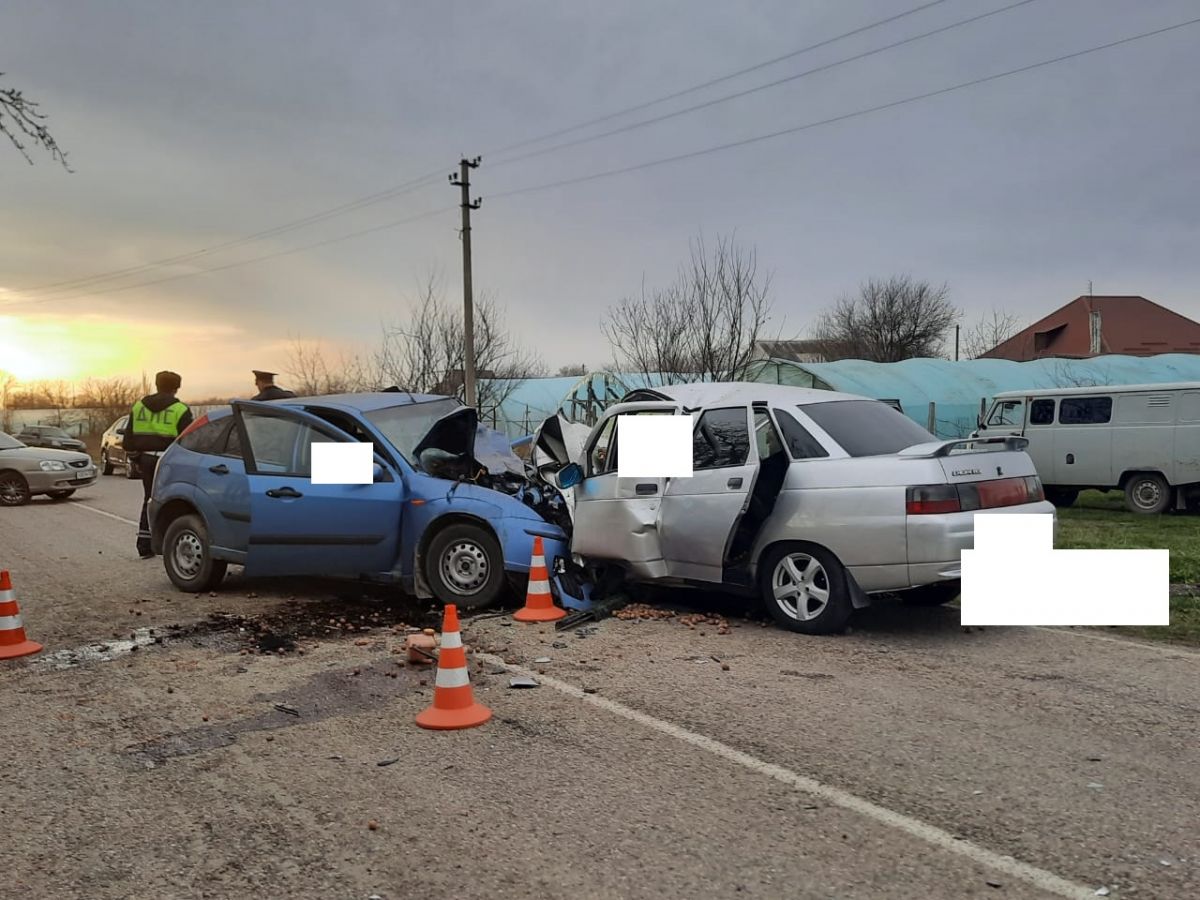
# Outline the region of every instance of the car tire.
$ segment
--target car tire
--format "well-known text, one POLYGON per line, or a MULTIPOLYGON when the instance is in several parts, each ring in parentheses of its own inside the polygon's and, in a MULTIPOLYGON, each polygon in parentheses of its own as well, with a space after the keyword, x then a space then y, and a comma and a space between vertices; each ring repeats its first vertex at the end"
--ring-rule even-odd
POLYGON ((505 575, 503 554, 499 543, 490 531, 481 526, 465 522, 457 522, 438 531, 429 542, 424 561, 425 579, 435 598, 443 603, 453 603, 464 609, 484 608, 494 603, 500 596, 505 584, 505 575))
POLYGON ((1149 515, 1161 514, 1169 508, 1172 498, 1172 491, 1164 478, 1156 473, 1136 473, 1129 478, 1125 485, 1125 502, 1128 510, 1135 513, 1149 515))
POLYGON ((0 506, 6 506, 13 507, 20 506, 30 503, 31 495, 27 480, 19 472, 5 472, 0 474, 0 506))
POLYGON ((63 490, 47 491, 47 496, 52 500, 57 501, 67 499, 75 493, 75 489, 67 489, 63 490))
POLYGON ((131 458, 127 456, 125 463, 125 470, 126 478, 130 480, 139 480, 141 476, 139 466, 136 457, 131 458))
POLYGON ((956 599, 961 593, 961 580, 952 580, 925 585, 902 592, 899 596, 903 604, 914 606, 929 607, 943 605, 956 599))
POLYGON ((212 590, 222 581, 227 569, 227 562, 213 559, 206 526, 200 517, 194 514, 178 517, 168 526, 163 543, 164 566, 171 581, 179 590, 190 593, 197 593, 212 590))
POLYGON ((108 452, 101 452, 101 468, 103 476, 111 476, 114 471, 114 467, 107 453, 108 452))
POLYGON ((792 631, 813 635, 843 632, 853 611, 847 575, 843 566, 831 552, 815 545, 794 543, 775 546, 762 560, 759 567, 760 591, 764 605, 778 624, 792 631), (790 583, 792 591, 786 591, 790 583))
POLYGON ((1074 489, 1056 488, 1045 488, 1045 498, 1057 508, 1069 508, 1078 500, 1079 491, 1074 489))

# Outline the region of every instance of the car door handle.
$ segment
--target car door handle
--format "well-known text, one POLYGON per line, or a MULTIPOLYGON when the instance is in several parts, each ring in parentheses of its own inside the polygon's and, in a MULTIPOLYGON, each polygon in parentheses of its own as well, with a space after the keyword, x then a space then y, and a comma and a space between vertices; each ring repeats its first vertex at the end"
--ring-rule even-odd
POLYGON ((743 483, 742 477, 734 477, 727 480, 727 487, 733 489, 740 488, 743 483))
POLYGON ((278 498, 298 498, 304 495, 288 485, 277 489, 270 489, 265 492, 267 497, 278 498))
POLYGON ((656 494, 658 490, 657 484, 649 483, 644 483, 635 485, 635 491, 637 495, 645 495, 656 494))
POLYGON ((228 474, 230 470, 228 468, 225 464, 217 464, 219 465, 210 466, 209 471, 213 473, 223 475, 228 474))

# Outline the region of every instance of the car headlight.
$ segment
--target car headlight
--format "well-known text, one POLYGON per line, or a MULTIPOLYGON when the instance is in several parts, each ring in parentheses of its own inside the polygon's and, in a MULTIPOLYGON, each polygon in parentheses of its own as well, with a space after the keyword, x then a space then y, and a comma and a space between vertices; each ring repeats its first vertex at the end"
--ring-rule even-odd
POLYGON ((65 471, 67 468, 66 464, 61 461, 53 460, 47 460, 39 462, 39 467, 44 471, 65 471))

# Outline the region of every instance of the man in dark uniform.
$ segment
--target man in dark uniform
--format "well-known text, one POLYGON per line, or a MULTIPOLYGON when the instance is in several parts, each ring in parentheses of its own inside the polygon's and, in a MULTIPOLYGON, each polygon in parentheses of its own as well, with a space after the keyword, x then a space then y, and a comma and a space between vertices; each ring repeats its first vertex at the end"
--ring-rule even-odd
POLYGON ((178 373, 162 371, 156 374, 155 381, 157 392, 146 396, 133 404, 123 441, 123 447, 129 453, 137 453, 135 462, 142 479, 144 490, 137 540, 137 549, 142 559, 153 558, 147 510, 159 457, 193 421, 193 415, 188 407, 175 397, 182 383, 178 373))
POLYGON ((268 401, 294 397, 295 393, 281 388, 275 385, 274 380, 277 373, 268 372, 256 370, 252 370, 255 378, 255 385, 259 393, 251 399, 257 401, 268 401))

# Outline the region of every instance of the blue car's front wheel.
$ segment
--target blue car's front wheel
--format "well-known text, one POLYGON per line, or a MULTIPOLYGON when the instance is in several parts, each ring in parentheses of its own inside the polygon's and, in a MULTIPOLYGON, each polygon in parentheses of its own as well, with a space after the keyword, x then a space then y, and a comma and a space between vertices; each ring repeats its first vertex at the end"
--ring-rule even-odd
POLYGON ((482 608, 490 605, 497 600, 505 585, 503 555, 499 543, 489 531, 481 526, 465 522, 457 522, 442 529, 431 540, 425 558, 425 572, 426 580, 436 598, 444 603, 454 603, 463 608, 482 608))

